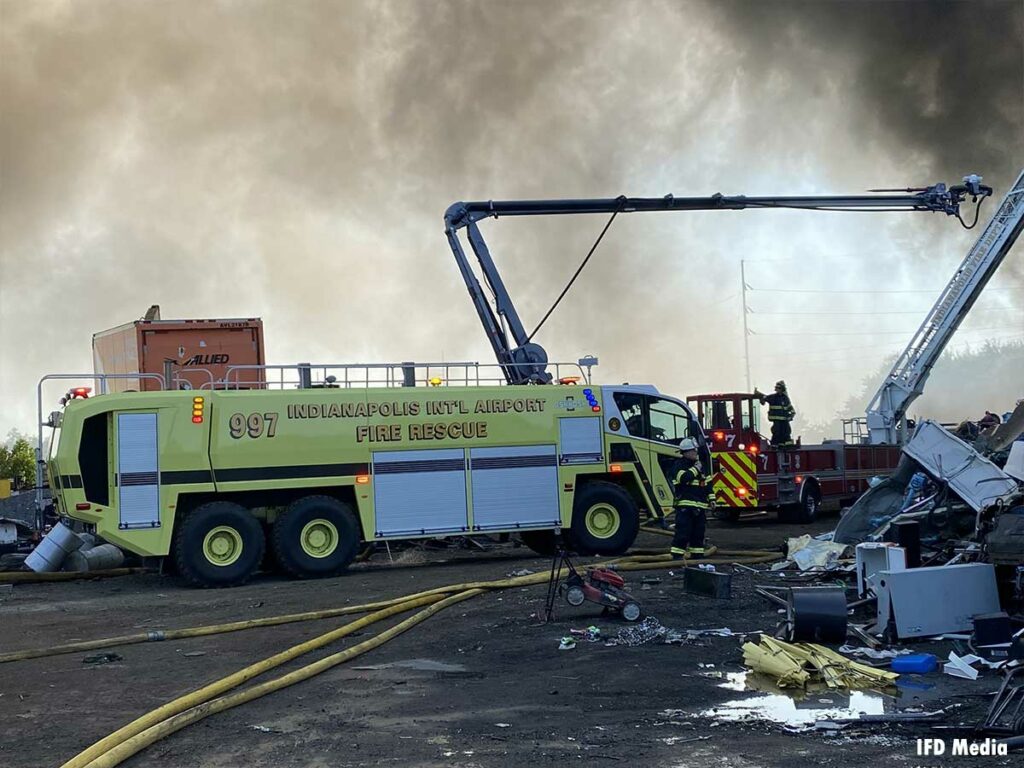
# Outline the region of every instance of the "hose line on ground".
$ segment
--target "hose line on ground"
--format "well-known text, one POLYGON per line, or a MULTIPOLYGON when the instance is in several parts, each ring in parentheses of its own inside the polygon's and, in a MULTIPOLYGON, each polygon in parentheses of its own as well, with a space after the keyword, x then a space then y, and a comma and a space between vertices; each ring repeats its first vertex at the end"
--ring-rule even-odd
MULTIPOLYGON (((173 630, 147 632, 11 652, 0 654, 0 664, 31 659, 155 641, 186 639, 291 623, 323 619, 381 609, 421 597, 443 595, 466 589, 477 588, 489 590, 541 584, 549 580, 550 572, 543 572, 496 581, 472 582, 441 587, 410 595, 379 602, 212 625, 204 625, 173 630)), ((674 561, 667 555, 635 555, 597 563, 619 570, 643 570, 684 566, 692 561, 674 561)), ((698 562, 718 565, 735 563, 746 564, 764 563, 779 559, 779 553, 760 551, 717 550, 711 547, 708 557, 698 562)))
POLYGON ((170 717, 197 705, 210 700, 244 683, 253 678, 300 656, 358 631, 372 624, 400 613, 441 601, 442 597, 438 595, 400 602, 292 647, 246 667, 190 693, 177 698, 138 718, 110 734, 86 749, 64 764, 63 768, 80 768, 123 741, 170 717))
MULTIPOLYGON (((549 573, 542 572, 502 580, 446 586, 395 599, 391 605, 358 620, 249 666, 162 706, 140 717, 92 745, 64 764, 61 768, 112 768, 156 741, 208 716, 242 704, 307 679, 379 646, 452 604, 484 593, 490 590, 544 583, 551 577, 549 573), (277 666, 377 621, 422 605, 429 606, 373 638, 282 676, 220 698, 215 697, 277 666)), ((656 555, 627 557, 607 564, 622 570, 647 570, 682 566, 687 563, 656 555)), ((719 550, 723 558, 708 558, 702 561, 725 564, 738 562, 757 563, 778 559, 778 553, 766 553, 751 557, 730 557, 731 550, 719 550)), ((350 606, 343 610, 353 611, 366 606, 350 606)))
POLYGON ((156 630, 96 640, 74 642, 45 648, 31 649, 0 654, 0 664, 34 658, 80 652, 125 645, 200 637, 263 627, 330 618, 382 609, 408 600, 404 597, 372 603, 276 616, 212 625, 204 625, 173 630, 156 630))
POLYGON ((197 704, 179 714, 172 715, 106 749, 97 757, 86 763, 75 762, 78 758, 64 764, 63 768, 78 766, 85 768, 112 768, 156 741, 208 716, 240 705, 310 678, 361 655, 385 643, 451 605, 484 593, 483 588, 460 592, 437 602, 370 639, 289 673, 230 695, 197 704))

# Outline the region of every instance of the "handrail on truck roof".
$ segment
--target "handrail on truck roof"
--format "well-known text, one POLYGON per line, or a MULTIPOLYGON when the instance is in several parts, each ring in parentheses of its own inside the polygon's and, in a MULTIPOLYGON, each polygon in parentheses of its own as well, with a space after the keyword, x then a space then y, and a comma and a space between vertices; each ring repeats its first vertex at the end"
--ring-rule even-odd
MULTIPOLYGON (((439 362, 401 362, 360 364, 338 363, 304 363, 281 365, 237 365, 228 367, 223 380, 200 388, 239 390, 244 389, 327 388, 357 388, 380 387, 385 388, 427 386, 491 386, 508 384, 503 368, 516 364, 483 364, 473 361, 443 361, 439 362), (254 373, 259 374, 251 378, 245 374, 254 373)), ((577 363, 551 363, 555 370, 556 380, 565 384, 579 383, 590 385, 592 378, 592 367, 597 364, 596 358, 584 358, 577 363)))

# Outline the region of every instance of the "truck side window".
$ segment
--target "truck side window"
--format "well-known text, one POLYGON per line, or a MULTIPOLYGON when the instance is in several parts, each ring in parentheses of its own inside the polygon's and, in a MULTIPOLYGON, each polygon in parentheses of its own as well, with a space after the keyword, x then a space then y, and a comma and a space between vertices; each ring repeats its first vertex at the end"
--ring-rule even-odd
POLYGON ((751 429, 759 432, 759 409, 754 400, 751 399, 741 400, 741 411, 742 425, 743 429, 751 429))
POLYGON ((684 438, 690 436, 690 415, 681 405, 673 401, 654 398, 650 398, 650 439, 664 443, 677 444, 684 438))
POLYGON ((644 424, 643 405, 644 396, 638 394, 625 392, 615 392, 614 397, 615 402, 621 413, 629 434, 635 437, 648 437, 644 424))

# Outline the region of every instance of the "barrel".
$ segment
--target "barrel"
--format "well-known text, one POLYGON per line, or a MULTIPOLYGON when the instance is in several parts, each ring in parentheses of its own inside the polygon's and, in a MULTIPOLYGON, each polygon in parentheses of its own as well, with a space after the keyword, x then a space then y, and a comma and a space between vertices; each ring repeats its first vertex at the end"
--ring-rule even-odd
POLYGON ((84 542, 71 529, 59 521, 25 560, 25 565, 36 572, 51 572, 59 570, 66 557, 81 547, 84 542))
POLYGON ((124 563, 124 554, 119 548, 112 544, 103 544, 87 549, 81 549, 69 555, 65 561, 63 570, 74 572, 88 572, 118 568, 124 563))

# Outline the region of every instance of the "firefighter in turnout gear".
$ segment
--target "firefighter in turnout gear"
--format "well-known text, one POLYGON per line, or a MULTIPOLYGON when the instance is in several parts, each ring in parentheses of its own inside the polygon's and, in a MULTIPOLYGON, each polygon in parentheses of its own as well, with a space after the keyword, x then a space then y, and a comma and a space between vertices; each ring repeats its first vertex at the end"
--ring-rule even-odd
POLYGON ((764 395, 755 388, 754 394, 762 403, 768 403, 768 418, 771 424, 771 446, 779 448, 789 447, 793 445, 791 423, 795 415, 795 410, 789 398, 785 381, 777 381, 773 395, 764 395))
POLYGON ((683 457, 674 465, 672 481, 675 498, 674 506, 676 511, 675 531, 670 551, 672 559, 701 558, 705 555, 704 542, 707 512, 714 504, 713 478, 705 474, 698 457, 697 446, 693 438, 682 439, 679 448, 683 457))

